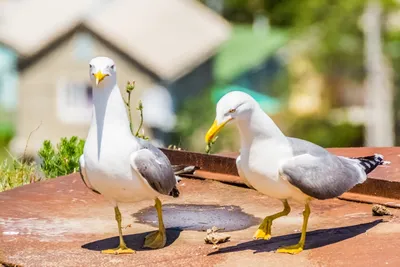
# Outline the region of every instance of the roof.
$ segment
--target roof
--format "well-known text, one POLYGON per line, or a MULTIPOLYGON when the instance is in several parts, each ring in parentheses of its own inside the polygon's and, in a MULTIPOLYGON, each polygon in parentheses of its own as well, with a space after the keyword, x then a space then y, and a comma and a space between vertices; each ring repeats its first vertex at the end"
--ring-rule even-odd
POLYGON ((276 28, 271 28, 267 31, 263 32, 253 31, 252 26, 243 24, 244 25, 234 25, 231 38, 221 46, 220 51, 216 58, 214 73, 217 81, 224 82, 228 82, 250 69, 257 66, 277 51, 280 47, 284 46, 289 39, 289 35, 286 31, 276 28))
POLYGON ((80 21, 82 17, 90 7, 95 0, 77 0, 63 1, 41 0, 21 0, 17 2, 6 6, 0 24, 0 41, 17 51, 23 57, 27 57, 31 56, 37 52, 42 48, 56 39, 77 25, 80 21))
POLYGON ((144 66, 164 80, 173 80, 185 74, 203 62, 216 53, 217 49, 230 36, 230 24, 210 9, 194 0, 145 0, 115 0, 111 1, 97 0, 73 0, 65 1, 43 0, 22 0, 12 5, 15 12, 4 12, 11 14, 3 16, 0 26, 0 41, 16 50, 23 57, 33 56, 43 48, 75 28, 78 25, 83 25, 144 66))
POLYGON ((215 53, 217 48, 228 38, 228 24, 218 15, 196 1, 190 0, 145 0, 120 0, 86 21, 88 26, 104 38, 109 37, 110 40, 115 40, 115 45, 162 77, 170 78, 182 75, 182 70, 196 66, 215 53), (129 17, 129 23, 126 22, 129 17))

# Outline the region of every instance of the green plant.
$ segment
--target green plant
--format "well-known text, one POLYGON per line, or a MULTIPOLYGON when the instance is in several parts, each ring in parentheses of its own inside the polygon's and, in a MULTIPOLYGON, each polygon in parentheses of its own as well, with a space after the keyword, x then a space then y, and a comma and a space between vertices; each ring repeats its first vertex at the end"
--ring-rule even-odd
POLYGON ((137 109, 140 113, 140 121, 139 126, 136 132, 137 133, 134 133, 133 126, 132 118, 130 101, 132 92, 135 88, 135 81, 132 81, 132 83, 128 81, 126 87, 126 91, 128 95, 128 96, 126 100, 124 98, 125 105, 127 106, 131 132, 133 134, 137 137, 147 140, 149 139, 148 137, 142 134, 140 134, 140 131, 143 125, 143 105, 141 101, 140 100, 137 109))
POLYGON ((210 154, 211 153, 211 149, 213 145, 216 141, 218 137, 219 136, 215 136, 212 141, 211 139, 210 141, 206 146, 205 152, 206 154, 210 154))
POLYGON ((36 165, 33 161, 29 163, 13 158, 10 164, 9 160, 3 160, 0 165, 0 192, 19 186, 39 181, 40 180, 36 170, 36 165))
POLYGON ((69 174, 75 172, 79 170, 79 157, 83 154, 83 150, 85 141, 73 135, 70 139, 66 138, 61 138, 61 141, 57 144, 55 148, 49 140, 45 140, 42 147, 38 153, 41 160, 40 168, 47 178, 51 178, 55 177, 69 174))
MULTIPOLYGON (((137 108, 137 109, 140 113, 140 121, 139 126, 135 134, 135 136, 146 140, 149 140, 149 137, 145 136, 144 134, 140 134, 140 131, 143 125, 143 105, 141 101, 140 100, 137 108)), ((133 132, 132 133, 133 135, 133 132)))
POLYGON ((41 126, 41 123, 38 127, 29 134, 28 138, 22 158, 15 158, 10 155, 10 159, 5 159, 0 162, 0 192, 19 186, 39 181, 41 179, 37 173, 37 165, 33 162, 29 162, 25 160, 26 156, 26 150, 30 139, 32 134, 41 126))
POLYGON ((132 134, 133 132, 133 128, 132 117, 130 104, 131 94, 135 87, 135 82, 134 80, 131 84, 128 80, 126 87, 126 91, 128 95, 127 100, 124 99, 125 105, 126 105, 128 109, 128 114, 130 123, 130 127, 132 134))

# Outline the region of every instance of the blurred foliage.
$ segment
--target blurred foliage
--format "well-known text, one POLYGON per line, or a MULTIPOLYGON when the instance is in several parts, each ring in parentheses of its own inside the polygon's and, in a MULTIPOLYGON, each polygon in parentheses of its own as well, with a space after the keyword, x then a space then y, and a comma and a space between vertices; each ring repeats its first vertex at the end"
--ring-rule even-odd
POLYGON ((254 32, 251 25, 247 24, 240 24, 236 25, 233 25, 230 39, 222 45, 215 59, 214 74, 216 81, 221 82, 229 82, 243 73, 252 68, 254 68, 265 62, 265 59, 269 58, 274 55, 279 48, 286 44, 289 38, 288 37, 287 31, 276 28, 263 32, 254 32))
MULTIPOLYGON (((15 130, 14 126, 11 122, 13 117, 13 114, 2 113, 0 110, 3 120, 0 124, 0 192, 11 189, 15 187, 39 181, 41 178, 37 171, 37 166, 34 162, 26 160, 25 154, 20 158, 12 157, 6 148, 10 141, 15 135, 15 130), (4 114, 8 114, 5 117, 4 114)), ((29 137, 27 142, 29 142, 29 137)))
POLYGON ((7 150, 7 148, 10 142, 15 135, 15 127, 14 123, 16 116, 15 112, 10 112, 3 109, 0 104, 0 162, 2 162, 6 159, 10 159, 11 161, 11 157, 7 150))
POLYGON ((6 159, 7 158, 9 158, 9 156, 6 149, 9 143, 14 136, 15 134, 15 129, 12 123, 10 122, 1 122, 0 125, 0 162, 6 159))
POLYGON ((0 146, 7 145, 14 136, 15 134, 15 130, 13 124, 10 122, 2 122, 4 123, 0 123, 0 146))
MULTIPOLYGON (((215 105, 211 99, 211 90, 207 89, 197 96, 187 100, 183 105, 177 115, 177 121, 176 132, 174 133, 172 142, 182 149, 203 152, 205 152, 206 146, 205 140, 204 138, 207 131, 214 121, 215 115, 215 105)), ((226 125, 219 135, 223 135, 223 138, 219 138, 217 142, 213 145, 212 152, 227 150, 234 151, 238 149, 237 141, 238 137, 236 129, 230 125, 226 125)))
POLYGON ((38 154, 41 160, 40 168, 47 178, 52 178, 65 175, 79 171, 79 157, 83 154, 83 150, 85 141, 73 135, 70 139, 66 138, 62 138, 55 148, 49 140, 44 141, 43 145, 38 152, 38 154))
POLYGON ((21 160, 13 158, 11 161, 7 159, 3 160, 0 164, 0 192, 11 189, 15 187, 27 184, 36 182, 40 180, 36 170, 37 170, 35 162, 25 162, 21 160))
POLYGON ((299 117, 292 119, 290 124, 285 132, 286 135, 306 140, 327 148, 332 147, 358 147, 363 145, 364 135, 363 137, 364 127, 360 125, 354 125, 347 123, 334 124, 330 120, 313 116, 299 117))
MULTIPOLYGON (((305 0, 301 1, 301 8, 299 8, 299 1, 295 0, 224 0, 224 6, 222 14, 225 18, 234 23, 252 23, 258 15, 263 15, 267 17, 270 25, 284 29, 288 29, 294 38, 305 36, 304 38, 316 39, 310 49, 310 56, 319 70, 329 75, 344 75, 359 79, 363 78, 363 34, 360 25, 360 20, 367 2, 366 0, 339 1, 325 0, 305 0)), ((389 11, 391 11, 399 5, 396 0, 380 0, 385 14, 389 11)), ((399 49, 396 47, 396 53, 399 54, 399 49)), ((203 3, 207 3, 207 0, 202 0, 203 3)), ((389 40, 385 38, 386 43, 389 40)))
MULTIPOLYGON (((328 106, 325 110, 329 112, 329 108, 335 105, 335 96, 338 86, 344 86, 347 80, 361 85, 365 77, 364 40, 362 25, 362 16, 369 1, 363 0, 342 1, 320 0, 305 0, 300 2, 295 0, 223 0, 222 15, 232 23, 251 24, 261 16, 265 16, 272 29, 278 28, 287 32, 292 40, 297 40, 302 54, 310 60, 314 67, 323 77, 325 88, 324 97, 328 106)), ((301 117, 287 113, 273 118, 286 134, 311 141, 325 147, 363 146, 363 127, 349 124, 335 124, 328 119, 328 114, 318 114, 314 116, 301 117)), ((395 88, 395 107, 398 124, 397 128, 399 133, 400 127, 400 101, 399 88, 400 82, 400 53, 400 30, 386 27, 387 18, 397 12, 396 16, 400 16, 399 2, 395 0, 378 0, 382 5, 382 37, 384 52, 389 64, 393 69, 395 88)), ((275 83, 272 92, 276 93, 294 83, 293 77, 286 76, 284 84, 275 83)), ((222 133, 212 149, 217 149, 222 139, 222 133)), ((189 106, 192 111, 198 110, 193 106, 189 106)), ((205 3, 212 1, 200 0, 205 3)), ((216 106, 211 106, 213 112, 216 106)), ((214 118, 209 118, 210 124, 214 118)), ((191 105, 197 105, 194 101, 191 105)), ((204 133, 208 129, 203 129, 204 133)))

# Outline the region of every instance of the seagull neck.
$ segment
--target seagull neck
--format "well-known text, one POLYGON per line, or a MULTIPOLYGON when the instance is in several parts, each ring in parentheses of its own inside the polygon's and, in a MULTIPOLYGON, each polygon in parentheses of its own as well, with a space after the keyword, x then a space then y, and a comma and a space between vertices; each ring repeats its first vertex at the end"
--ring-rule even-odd
POLYGON ((254 140, 261 139, 281 139, 285 138, 285 136, 269 116, 263 112, 260 108, 255 108, 251 113, 249 117, 243 118, 237 118, 237 126, 239 130, 241 138, 242 147, 249 147, 254 140))
POLYGON ((93 111, 92 127, 97 128, 98 133, 103 132, 104 125, 113 125, 109 128, 115 130, 117 127, 118 131, 125 132, 124 130, 130 131, 129 121, 127 113, 123 99, 120 91, 117 85, 115 85, 109 88, 93 88, 93 111))

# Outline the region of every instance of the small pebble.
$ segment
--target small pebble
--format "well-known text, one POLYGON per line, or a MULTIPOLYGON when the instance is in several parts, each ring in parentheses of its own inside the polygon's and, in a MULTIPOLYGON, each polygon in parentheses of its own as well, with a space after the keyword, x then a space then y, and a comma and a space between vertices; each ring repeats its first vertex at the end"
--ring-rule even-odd
POLYGON ((372 212, 373 216, 391 216, 392 214, 389 209, 382 205, 376 204, 372 206, 372 212))
POLYGON ((221 230, 214 226, 210 229, 207 229, 207 235, 204 239, 205 243, 209 244, 213 244, 213 248, 216 249, 217 249, 220 247, 216 244, 223 243, 229 241, 229 240, 231 236, 227 234, 223 233, 217 233, 218 230, 221 230))

